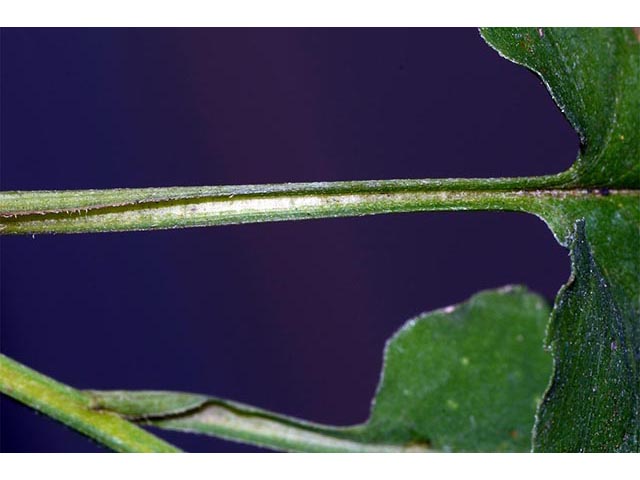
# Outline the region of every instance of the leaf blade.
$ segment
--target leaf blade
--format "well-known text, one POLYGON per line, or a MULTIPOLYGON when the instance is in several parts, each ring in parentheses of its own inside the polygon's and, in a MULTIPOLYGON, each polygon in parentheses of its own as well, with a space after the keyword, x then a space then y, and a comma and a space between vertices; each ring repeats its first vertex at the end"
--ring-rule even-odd
POLYGON ((536 451, 603 451, 638 451, 638 410, 640 394, 636 353, 640 338, 640 329, 634 320, 634 312, 630 312, 615 300, 616 293, 596 261, 585 231, 585 221, 579 220, 572 246, 573 273, 570 280, 559 293, 551 318, 548 342, 554 354, 555 364, 553 380, 538 411, 538 420, 534 433, 534 447, 536 451))
POLYGON ((545 198, 531 210, 545 220, 561 244, 571 249, 573 276, 558 294, 550 322, 548 343, 553 352, 555 365, 553 379, 539 410, 533 444, 536 451, 640 451, 640 201, 637 194, 640 180, 640 44, 631 29, 499 29, 481 29, 482 37, 504 57, 530 68, 542 78, 557 104, 581 136, 581 152, 568 174, 572 177, 565 186, 585 188, 589 195, 561 199, 545 198), (629 189, 629 195, 610 195, 610 189, 623 186, 629 189))
POLYGON ((581 152, 570 171, 573 177, 569 184, 585 187, 602 186, 621 188, 640 188, 640 148, 637 136, 640 131, 640 44, 631 28, 485 28, 480 31, 484 39, 505 58, 529 68, 541 77, 555 101, 580 136, 581 152))

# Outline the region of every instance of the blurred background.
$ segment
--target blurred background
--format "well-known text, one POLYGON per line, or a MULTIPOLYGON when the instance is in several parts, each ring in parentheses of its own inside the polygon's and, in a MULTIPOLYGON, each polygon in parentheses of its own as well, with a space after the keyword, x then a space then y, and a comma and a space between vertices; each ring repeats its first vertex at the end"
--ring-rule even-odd
MULTIPOLYGON (((576 156, 579 140, 534 74, 499 57, 473 29, 383 29, 3 29, 0 34, 0 187, 4 190, 25 190, 237 184, 403 178, 512 176, 556 173, 568 167, 576 156)), ((347 425, 365 421, 377 383, 385 340, 408 319, 429 310, 465 300, 476 291, 512 283, 525 284, 551 301, 569 274, 569 257, 540 220, 524 213, 426 213, 153 232, 11 237, 0 238, 0 351, 73 387, 102 389, 165 389, 207 393, 318 422, 347 425)), ((5 397, 0 400, 0 450, 6 452, 90 452, 106 450, 63 426, 5 397)), ((189 451, 260 451, 252 447, 196 435, 159 431, 161 436, 189 451)))

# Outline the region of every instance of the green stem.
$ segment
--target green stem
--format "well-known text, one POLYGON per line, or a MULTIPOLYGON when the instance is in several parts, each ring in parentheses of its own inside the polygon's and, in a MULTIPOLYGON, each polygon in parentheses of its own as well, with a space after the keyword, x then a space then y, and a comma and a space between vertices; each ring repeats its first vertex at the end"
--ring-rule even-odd
POLYGON ((555 176, 491 179, 395 180, 249 186, 189 187, 69 191, 0 192, 0 234, 74 233, 161 229, 317 218, 353 216, 399 212, 451 210, 531 210, 531 199, 581 194, 586 192, 566 189, 569 172, 555 176))
POLYGON ((0 353, 0 392, 5 394, 59 421, 114 450, 124 452, 178 452, 178 449, 113 413, 93 410, 90 404, 90 398, 85 394, 39 373, 5 356, 0 353))
POLYGON ((252 444, 276 450, 297 452, 344 453, 374 453, 425 452, 432 451, 423 445, 401 445, 367 442, 357 439, 341 438, 339 428, 333 429, 285 418, 270 414, 258 414, 238 408, 231 408, 223 402, 209 402, 198 411, 188 415, 171 418, 142 420, 141 423, 165 429, 210 435, 234 441, 252 444))
POLYGON ((138 423, 165 429, 209 435, 278 450, 305 452, 430 452, 425 444, 392 444, 366 441, 362 432, 366 427, 362 425, 350 427, 334 427, 317 424, 277 414, 240 403, 202 395, 177 392, 147 391, 87 391, 95 408, 115 412, 138 423))

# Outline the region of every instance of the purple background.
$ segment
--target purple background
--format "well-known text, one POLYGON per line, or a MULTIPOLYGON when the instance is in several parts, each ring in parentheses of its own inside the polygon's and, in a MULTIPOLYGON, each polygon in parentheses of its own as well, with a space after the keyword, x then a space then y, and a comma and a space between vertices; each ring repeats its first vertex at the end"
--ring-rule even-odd
MULTIPOLYGON (((578 139, 534 74, 499 57, 473 29, 207 29, 194 30, 60 29, 3 29, 1 35, 1 189, 67 189, 400 178, 503 176, 555 173, 568 167, 577 153, 578 139)), ((65 383, 84 388, 173 389, 213 394, 315 421, 344 425, 365 421, 377 381, 384 342, 404 321, 424 311, 461 301, 479 290, 520 282, 551 299, 569 274, 568 256, 538 218, 514 213, 429 213, 153 232, 1 238, 1 351, 65 383)), ((4 397, 0 409, 1 451, 104 451, 90 440, 4 397)), ((200 436, 162 432, 162 436, 191 451, 255 451, 259 449, 200 436)))

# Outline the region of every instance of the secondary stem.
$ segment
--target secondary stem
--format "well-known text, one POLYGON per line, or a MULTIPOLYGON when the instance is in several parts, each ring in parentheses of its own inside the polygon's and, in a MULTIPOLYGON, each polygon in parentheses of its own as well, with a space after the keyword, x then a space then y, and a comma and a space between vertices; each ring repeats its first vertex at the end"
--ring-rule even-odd
POLYGON ((178 449, 113 413, 91 410, 89 397, 81 392, 41 374, 5 356, 0 353, 0 392, 5 394, 63 423, 114 450, 122 452, 178 452, 178 449))
POLYGON ((146 391, 88 391, 96 408, 116 412, 139 423, 166 429, 210 435, 278 450, 308 452, 430 452, 426 445, 418 444, 388 444, 363 441, 361 432, 365 425, 350 427, 334 427, 312 423, 284 416, 239 403, 201 395, 178 392, 146 391))

